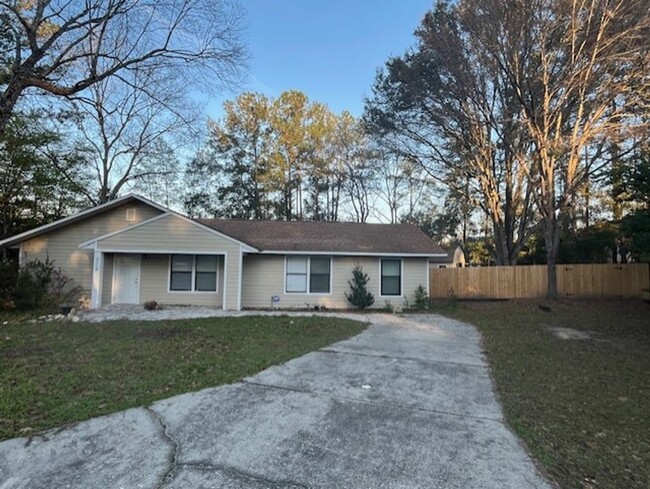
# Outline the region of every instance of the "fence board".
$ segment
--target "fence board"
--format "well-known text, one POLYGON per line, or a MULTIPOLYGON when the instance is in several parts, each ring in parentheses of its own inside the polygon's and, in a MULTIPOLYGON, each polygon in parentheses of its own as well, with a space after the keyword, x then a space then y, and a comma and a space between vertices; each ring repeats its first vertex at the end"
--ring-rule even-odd
MULTIPOLYGON (((453 294, 459 298, 482 298, 491 299, 540 298, 546 295, 547 279, 547 269, 545 265, 498 267, 430 268, 430 297, 435 298, 446 298, 453 294)), ((650 264, 573 264, 556 266, 559 296, 580 298, 599 297, 609 297, 640 298, 647 297, 649 292, 643 292, 650 288, 650 264)))

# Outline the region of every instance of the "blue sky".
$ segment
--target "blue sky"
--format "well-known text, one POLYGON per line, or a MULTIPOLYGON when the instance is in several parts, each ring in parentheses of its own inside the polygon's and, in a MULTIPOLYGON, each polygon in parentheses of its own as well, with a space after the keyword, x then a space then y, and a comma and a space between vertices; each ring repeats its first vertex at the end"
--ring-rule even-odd
MULTIPOLYGON (((414 41, 413 32, 426 11, 433 6, 432 0, 240 0, 247 13, 247 44, 251 56, 249 82, 239 91, 256 91, 275 97, 285 90, 296 89, 303 91, 311 100, 324 103, 337 113, 346 109, 358 117, 363 112, 363 97, 369 95, 376 69, 384 64, 390 55, 401 55, 414 41)), ((211 100, 206 110, 209 117, 218 118, 222 114, 221 105, 223 100, 235 97, 237 93, 211 100)))

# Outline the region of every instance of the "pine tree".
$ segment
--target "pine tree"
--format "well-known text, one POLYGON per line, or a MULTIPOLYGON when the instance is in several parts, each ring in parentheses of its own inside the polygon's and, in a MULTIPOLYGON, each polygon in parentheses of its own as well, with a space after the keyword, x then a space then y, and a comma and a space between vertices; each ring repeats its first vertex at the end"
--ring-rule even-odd
POLYGON ((368 274, 364 273, 361 266, 357 265, 353 270, 353 279, 348 282, 351 290, 351 294, 345 293, 347 300, 354 306, 360 309, 364 309, 370 307, 374 302, 374 297, 372 293, 368 292, 366 286, 369 280, 368 274))

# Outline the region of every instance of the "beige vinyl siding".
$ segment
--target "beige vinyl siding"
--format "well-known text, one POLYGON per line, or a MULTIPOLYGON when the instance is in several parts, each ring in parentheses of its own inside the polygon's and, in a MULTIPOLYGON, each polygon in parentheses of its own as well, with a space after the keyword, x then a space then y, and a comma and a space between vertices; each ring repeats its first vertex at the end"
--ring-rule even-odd
POLYGON ((232 310, 236 310, 240 309, 239 291, 242 267, 240 261, 242 256, 239 248, 235 251, 227 254, 226 265, 224 269, 224 274, 226 278, 225 288, 226 298, 224 309, 232 310))
POLYGON ((415 289, 421 285, 426 291, 428 286, 428 274, 429 266, 427 258, 405 258, 403 262, 403 289, 402 293, 408 300, 412 304, 415 298, 415 289))
POLYGON ((358 263, 369 276, 368 290, 375 296, 374 308, 384 307, 386 301, 397 306, 404 305, 405 296, 412 302, 416 286, 422 284, 426 289, 428 261, 424 258, 403 258, 402 297, 380 297, 380 278, 379 257, 332 257, 331 294, 297 294, 284 292, 285 256, 279 255, 245 255, 243 263, 242 296, 242 307, 253 308, 267 308, 272 306, 271 298, 275 295, 280 296, 280 308, 303 308, 321 304, 331 309, 351 307, 344 294, 350 290, 348 282, 352 277, 352 270, 358 263))
POLYGON ((111 304, 112 298, 112 287, 113 269, 114 263, 113 254, 105 254, 104 261, 104 267, 102 279, 102 306, 106 305, 111 304))
MULTIPOLYGON (((172 251, 179 254, 192 254, 199 253, 225 255, 225 261, 223 273, 225 280, 223 287, 226 293, 226 302, 223 307, 230 310, 237 309, 238 305, 239 270, 240 244, 226 237, 221 236, 192 222, 171 214, 161 218, 115 235, 108 237, 97 242, 97 249, 111 252, 163 254, 167 255, 172 251)), ((140 302, 146 301, 149 296, 141 291, 140 302)), ((166 275, 163 286, 167 287, 166 275)), ((168 268, 166 264, 164 268, 166 273, 168 268)), ((150 299, 158 300, 154 296, 150 299)), ((186 303, 178 301, 174 303, 186 303)))
POLYGON ((230 239, 219 235, 197 224, 172 214, 169 214, 159 219, 125 231, 98 241, 97 246, 99 250, 118 250, 126 252, 167 252, 172 251, 180 253, 186 252, 210 252, 219 250, 231 253, 239 252, 239 244, 230 239))
POLYGON ((91 286, 91 277, 92 251, 79 249, 78 244, 91 239, 127 227, 135 223, 126 221, 126 210, 132 208, 136 210, 135 214, 136 222, 140 222, 161 214, 161 211, 146 204, 138 202, 127 204, 45 234, 26 241, 22 243, 22 258, 23 262, 36 259, 43 261, 48 258, 54 261, 55 265, 61 267, 65 275, 74 280, 74 286, 81 286, 84 292, 84 300, 89 298, 91 286))
POLYGON ((140 303, 153 300, 161 304, 178 305, 188 305, 221 307, 223 303, 224 277, 223 256, 219 256, 218 269, 217 292, 169 292, 170 255, 156 255, 144 255, 141 260, 140 303))

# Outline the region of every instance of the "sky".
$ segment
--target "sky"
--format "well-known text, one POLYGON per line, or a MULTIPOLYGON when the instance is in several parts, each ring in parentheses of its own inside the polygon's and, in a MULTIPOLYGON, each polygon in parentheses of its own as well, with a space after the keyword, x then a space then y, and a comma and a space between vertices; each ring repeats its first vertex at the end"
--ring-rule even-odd
POLYGON ((237 91, 210 100, 206 108, 207 115, 218 119, 222 114, 222 103, 245 91, 260 92, 275 98, 284 91, 294 89, 302 91, 313 101, 324 103, 337 114, 346 109, 356 116, 362 115, 364 96, 369 96, 376 71, 392 55, 402 55, 415 41, 413 33, 426 11, 432 7, 433 0, 241 0, 241 5, 246 11, 247 32, 244 38, 250 54, 250 73, 247 83, 237 91))

